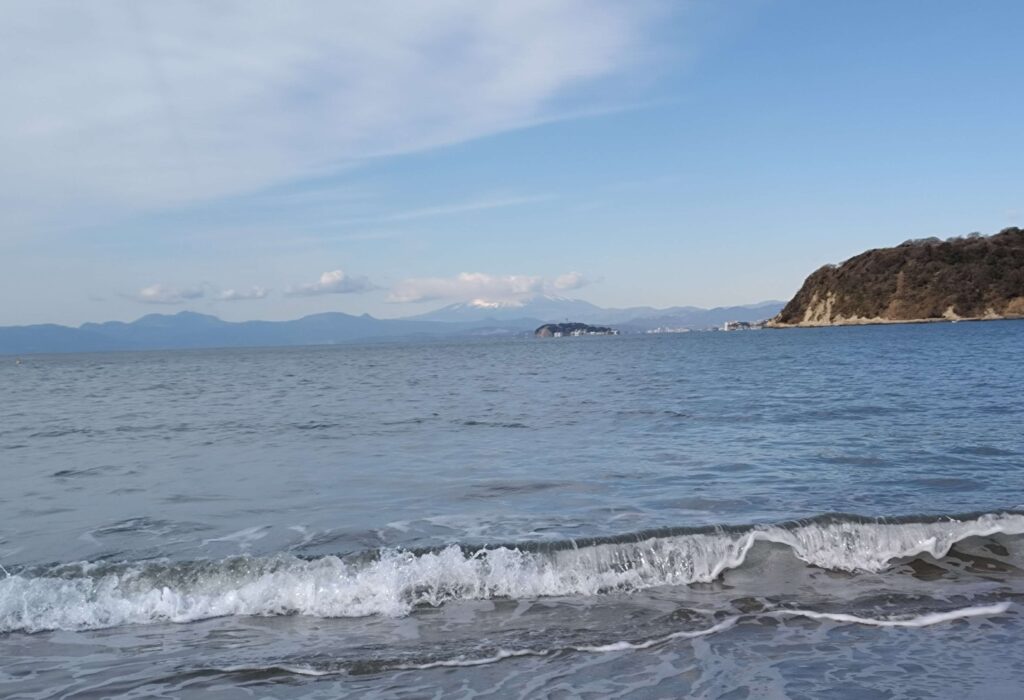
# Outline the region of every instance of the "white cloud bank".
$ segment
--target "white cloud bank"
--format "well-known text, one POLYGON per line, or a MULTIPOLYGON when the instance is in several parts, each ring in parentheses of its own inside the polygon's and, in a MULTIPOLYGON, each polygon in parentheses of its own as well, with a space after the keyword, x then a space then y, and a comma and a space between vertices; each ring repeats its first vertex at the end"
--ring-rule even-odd
POLYGON ((511 2, 377 0, 373 2, 239 0, 175 2, 72 2, 39 0, 5 4, 0 33, 5 68, 0 72, 0 153, 0 234, 45 223, 66 225, 246 192, 294 179, 322 175, 366 158, 450 144, 559 117, 585 108, 574 89, 625 72, 647 53, 647 31, 666 5, 660 0, 518 0, 511 2))
POLYGON ((358 275, 348 275, 339 269, 322 273, 318 281, 313 283, 290 287, 284 292, 290 296, 313 296, 327 294, 336 294, 359 293, 370 291, 376 288, 367 277, 358 275))
POLYGON ((445 300, 465 301, 472 300, 494 302, 519 300, 542 294, 549 294, 578 289, 586 285, 589 281, 579 272, 566 273, 550 281, 540 276, 516 275, 493 275, 477 272, 463 273, 451 278, 409 278, 393 286, 387 300, 394 302, 415 302, 445 300))

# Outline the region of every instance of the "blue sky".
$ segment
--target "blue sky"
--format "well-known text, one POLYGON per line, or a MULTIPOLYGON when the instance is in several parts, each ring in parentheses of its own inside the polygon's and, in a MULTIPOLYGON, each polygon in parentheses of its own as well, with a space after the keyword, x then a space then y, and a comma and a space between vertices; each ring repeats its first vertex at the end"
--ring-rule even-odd
POLYGON ((512 3, 123 3, 7 2, 1 28, 0 205, 0 324, 125 319, 156 311, 198 310, 230 319, 281 319, 330 310, 398 317, 469 299, 516 300, 541 291, 582 298, 604 306, 729 305, 788 298, 817 266, 910 238, 991 232, 1024 222, 1023 128, 1024 5, 1017 2, 820 2, 789 0, 694 2, 556 0, 512 3))

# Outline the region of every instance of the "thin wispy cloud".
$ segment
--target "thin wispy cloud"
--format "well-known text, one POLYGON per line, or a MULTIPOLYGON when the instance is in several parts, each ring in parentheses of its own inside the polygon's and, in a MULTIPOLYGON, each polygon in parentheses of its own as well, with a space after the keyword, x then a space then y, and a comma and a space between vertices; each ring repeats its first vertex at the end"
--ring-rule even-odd
MULTIPOLYGON (((332 210, 352 204, 342 196, 332 199, 332 192, 317 191, 315 195, 272 197, 270 202, 242 200, 240 214, 235 214, 232 226, 225 227, 222 220, 193 224, 190 220, 187 230, 183 231, 172 225, 169 230, 175 239, 206 240, 213 238, 243 240, 250 248, 302 248, 325 240, 352 241, 387 240, 397 237, 401 223, 527 205, 555 200, 555 195, 514 196, 499 198, 483 198, 448 204, 397 211, 340 217, 332 210), (301 218, 305 228, 317 232, 313 235, 295 232, 293 221, 301 218)), ((360 203, 366 208, 366 201, 360 203)))
MULTIPOLYGON (((647 32, 663 6, 660 2, 621 3, 610 0, 485 3, 458 1, 409 3, 393 0, 371 3, 300 2, 65 3, 43 0, 6 6, 0 36, 7 60, 0 79, 5 108, 0 113, 0 186, 15 206, 4 215, 9 221, 45 223, 58 214, 70 221, 86 212, 95 219, 241 194, 299 178, 322 176, 378 155, 405 153, 469 140, 587 109, 566 99, 575 89, 625 72, 647 53, 647 32)), ((438 215, 423 211, 407 213, 411 217, 438 215)))
POLYGON ((524 205, 554 200, 554 197, 549 195, 538 195, 536 196, 526 196, 476 200, 455 204, 426 207, 404 211, 361 218, 354 218, 342 223, 393 223, 448 216, 524 205))
POLYGON ((209 283, 188 287, 178 287, 156 283, 127 294, 119 295, 144 304, 167 305, 179 305, 200 300, 221 301, 229 302, 240 301, 261 300, 267 298, 269 290, 259 286, 241 289, 231 288, 220 288, 209 283))
POLYGON ((205 297, 205 291, 202 287, 178 289, 158 283, 140 289, 136 292, 125 296, 139 302, 147 304, 166 305, 175 305, 197 300, 205 297))
POLYGON ((291 296, 315 296, 327 294, 347 294, 368 292, 377 288, 367 277, 359 275, 350 275, 338 269, 322 273, 317 282, 290 287, 286 289, 285 294, 291 296))
POLYGON ((552 280, 536 275, 497 275, 475 272, 471 273, 461 273, 453 277, 445 278, 434 277, 406 279, 393 286, 388 297, 389 301, 403 303, 445 300, 452 301, 514 301, 541 294, 551 294, 580 288, 588 282, 581 273, 572 272, 561 275, 552 280))
POLYGON ((570 272, 558 276, 553 281, 551 285, 555 290, 562 291, 567 291, 576 290, 586 286, 592 281, 578 272, 570 272))
POLYGON ((248 289, 236 289, 230 288, 220 291, 216 298, 218 301, 237 301, 260 300, 265 298, 269 295, 269 290, 258 286, 254 286, 248 289))

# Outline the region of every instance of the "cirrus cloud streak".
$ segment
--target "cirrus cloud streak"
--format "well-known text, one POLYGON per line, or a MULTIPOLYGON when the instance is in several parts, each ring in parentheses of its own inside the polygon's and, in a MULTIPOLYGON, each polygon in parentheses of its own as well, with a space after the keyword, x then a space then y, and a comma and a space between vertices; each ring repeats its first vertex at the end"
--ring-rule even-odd
POLYGON ((424 3, 389 0, 361 4, 314 0, 290 4, 263 0, 187 1, 171 3, 38 1, 6 4, 0 38, 6 60, 0 79, 5 108, 0 111, 0 182, 9 221, 76 222, 86 210, 95 219, 189 204, 254 191, 302 178, 323 176, 373 157, 430 149, 547 121, 605 105, 582 97, 579 88, 625 74, 650 54, 650 31, 669 3, 659 0, 623 3, 612 0, 527 0, 499 3, 452 0, 424 3))
POLYGON ((205 297, 205 291, 202 287, 188 288, 176 288, 157 283, 143 288, 134 293, 125 296, 141 303, 163 305, 175 305, 197 300, 205 297))

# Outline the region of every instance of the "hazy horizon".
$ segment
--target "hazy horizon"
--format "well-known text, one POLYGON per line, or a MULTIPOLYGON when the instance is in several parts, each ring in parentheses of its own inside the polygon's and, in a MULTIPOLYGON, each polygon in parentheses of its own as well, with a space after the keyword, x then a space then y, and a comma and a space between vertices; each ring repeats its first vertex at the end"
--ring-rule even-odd
MULTIPOLYGON (((151 315, 161 315, 172 316, 184 313, 212 316, 224 321, 234 322, 257 321, 286 321, 299 320, 307 316, 323 313, 339 312, 354 316, 368 315, 379 320, 412 320, 429 315, 434 311, 441 311, 460 305, 471 305, 473 302, 456 302, 419 310, 415 313, 402 316, 378 316, 365 311, 352 310, 342 311, 331 309, 324 311, 317 311, 288 318, 271 319, 258 317, 239 319, 224 318, 213 310, 204 310, 196 306, 167 304, 159 307, 153 306, 143 307, 134 314, 129 312, 126 317, 106 318, 91 318, 78 323, 55 324, 73 328, 92 323, 102 324, 110 322, 131 323, 151 315)), ((682 304, 671 307, 652 307, 645 305, 626 307, 596 307, 611 312, 619 312, 637 309, 649 309, 654 312, 667 311, 671 309, 688 308, 710 311, 718 309, 743 308, 751 309, 774 304, 785 304, 786 300, 766 299, 745 304, 727 305, 716 305, 705 307, 682 304)), ((19 324, 7 324, 0 327, 20 327, 38 325, 53 325, 52 322, 42 321, 37 323, 19 324)), ((566 301, 585 301, 572 297, 564 297, 566 301)), ((532 317, 524 313, 522 318, 527 319, 532 317)), ((531 299, 524 299, 523 304, 529 303, 531 299)), ((450 321, 438 320, 439 324, 450 321)))

